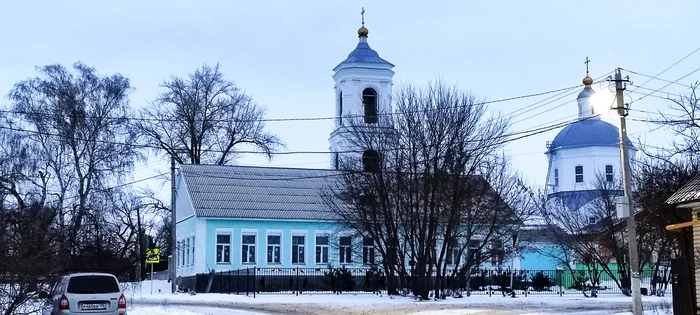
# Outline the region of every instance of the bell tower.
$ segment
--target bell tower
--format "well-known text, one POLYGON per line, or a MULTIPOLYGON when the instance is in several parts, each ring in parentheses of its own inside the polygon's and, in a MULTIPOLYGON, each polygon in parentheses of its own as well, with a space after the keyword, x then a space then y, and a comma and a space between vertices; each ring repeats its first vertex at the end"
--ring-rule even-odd
POLYGON ((334 73, 333 78, 335 82, 335 128, 330 137, 331 165, 332 169, 338 169, 341 159, 350 158, 361 160, 378 157, 378 153, 368 148, 357 147, 360 142, 355 139, 356 131, 352 131, 347 127, 378 126, 382 123, 382 118, 392 111, 391 105, 393 70, 394 65, 379 57, 378 53, 371 49, 367 41, 369 31, 364 24, 364 7, 362 13, 362 25, 358 30, 359 41, 355 49, 340 63, 333 69, 334 73))

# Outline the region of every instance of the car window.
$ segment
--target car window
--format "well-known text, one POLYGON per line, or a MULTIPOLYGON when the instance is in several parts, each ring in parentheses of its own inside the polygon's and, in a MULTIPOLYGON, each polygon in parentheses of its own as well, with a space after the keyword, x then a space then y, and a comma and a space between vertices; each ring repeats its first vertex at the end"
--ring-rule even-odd
POLYGON ((118 283, 114 277, 94 275, 85 276, 75 276, 70 278, 67 289, 67 293, 78 294, 93 294, 116 293, 121 292, 118 283))

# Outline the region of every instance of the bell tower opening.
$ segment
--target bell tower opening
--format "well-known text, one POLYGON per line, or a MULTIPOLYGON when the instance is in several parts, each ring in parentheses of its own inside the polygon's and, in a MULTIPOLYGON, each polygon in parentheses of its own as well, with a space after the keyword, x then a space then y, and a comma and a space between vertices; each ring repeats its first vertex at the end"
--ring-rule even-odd
POLYGON ((364 109, 364 123, 377 123, 378 120, 377 115, 377 93, 374 89, 370 88, 365 88, 362 93, 362 101, 364 109))

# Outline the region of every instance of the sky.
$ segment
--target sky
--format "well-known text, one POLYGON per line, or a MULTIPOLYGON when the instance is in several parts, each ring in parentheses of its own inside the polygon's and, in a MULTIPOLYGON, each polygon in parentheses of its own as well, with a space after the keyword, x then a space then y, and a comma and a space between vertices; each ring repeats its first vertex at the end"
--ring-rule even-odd
MULTIPOLYGON (((148 105, 163 90, 158 86, 172 75, 184 76, 205 64, 220 64, 223 72, 267 111, 268 118, 325 117, 334 116, 333 68, 355 48, 361 19, 360 12, 364 5, 370 46, 395 66, 394 86, 407 83, 421 85, 438 78, 489 101, 549 91, 578 85, 586 74, 585 59, 590 58, 590 75, 594 78, 609 75, 617 67, 652 77, 698 48, 700 0, 657 1, 375 1, 368 3, 353 1, 81 1, 0 1, 0 106, 10 105, 6 96, 15 82, 37 75, 34 67, 57 63, 67 66, 79 61, 96 68, 101 75, 120 73, 128 77, 134 89, 129 99, 134 109, 148 105)), ((512 113, 551 95, 487 105, 490 112, 512 117, 511 132, 575 118, 578 89, 566 98, 525 112, 512 113)), ((543 185, 547 174, 546 141, 552 141, 559 129, 508 143, 504 152, 512 157, 513 166, 533 185, 543 185)), ((328 151, 332 120, 267 123, 268 129, 287 143, 286 151, 328 151)), ((329 155, 277 155, 271 162, 259 155, 246 155, 237 160, 238 164, 317 168, 330 168, 329 155)), ((658 146, 667 145, 670 134, 644 122, 629 122, 630 138, 658 146)), ((640 111, 666 111, 668 102, 653 96, 632 103, 631 117, 646 118, 651 115, 640 111)), ((654 79, 639 89, 629 88, 625 101, 641 98, 644 88, 679 94, 688 88, 654 79)), ((700 51, 658 76, 673 81, 700 67, 700 51)), ((138 165, 132 181, 169 170, 169 162, 155 153, 146 164, 138 165)), ((612 93, 605 83, 593 86, 606 99, 612 100, 612 93)), ((149 181, 138 184, 167 190, 167 181, 149 181)), ((635 85, 645 83, 648 78, 625 71, 635 85)), ((699 71, 677 82, 687 84, 700 79, 699 71)), ((607 114, 603 119, 617 126, 617 116, 607 114)))

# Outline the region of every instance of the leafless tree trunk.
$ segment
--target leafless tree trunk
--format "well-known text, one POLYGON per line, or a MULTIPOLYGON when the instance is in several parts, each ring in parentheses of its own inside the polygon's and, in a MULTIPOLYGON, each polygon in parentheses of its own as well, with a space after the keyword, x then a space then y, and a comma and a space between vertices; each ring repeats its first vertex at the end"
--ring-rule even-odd
MULTIPOLYGON (((488 181, 501 179, 501 184, 515 184, 514 192, 521 186, 509 172, 501 173, 506 163, 496 155, 506 137, 508 123, 502 117, 486 115, 486 107, 471 95, 438 82, 422 90, 409 85, 399 89, 395 96, 396 114, 381 118, 377 125, 368 125, 358 120, 347 123, 348 147, 372 149, 381 155, 375 166, 362 171, 360 154, 347 156, 340 160, 341 169, 346 170, 337 177, 334 188, 326 197, 330 206, 348 227, 373 238, 383 259, 383 266, 389 275, 396 275, 400 284, 389 283, 389 290, 395 293, 410 281, 410 289, 417 295, 427 300, 431 291, 446 288, 446 257, 452 248, 451 241, 456 240, 462 253, 478 237, 480 249, 494 240, 509 235, 510 229, 518 223, 517 213, 507 202, 516 199, 505 199, 498 194, 507 192, 506 185, 495 187, 488 181)), ((475 252, 459 261, 456 268, 462 275, 484 257, 475 252)))

